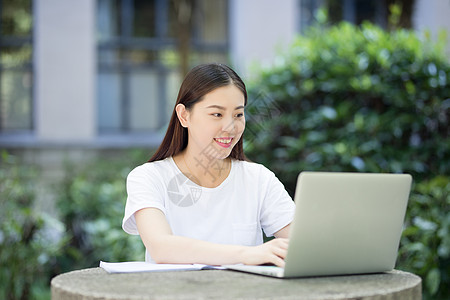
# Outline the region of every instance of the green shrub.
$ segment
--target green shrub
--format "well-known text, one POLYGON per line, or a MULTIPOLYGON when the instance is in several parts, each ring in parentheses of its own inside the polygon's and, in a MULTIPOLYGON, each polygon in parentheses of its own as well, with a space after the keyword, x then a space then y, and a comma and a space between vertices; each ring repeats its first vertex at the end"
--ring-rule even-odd
POLYGON ((450 203, 450 176, 437 176, 431 180, 424 181, 417 184, 411 197, 406 220, 406 228, 403 233, 401 247, 399 253, 399 265, 402 269, 413 272, 421 276, 424 280, 424 289, 426 295, 433 299, 448 299, 448 285, 450 281, 450 215, 449 211, 450 203))
POLYGON ((59 249, 61 240, 60 235, 63 230, 62 224, 45 214, 32 210, 35 197, 35 183, 39 173, 37 168, 25 165, 16 158, 4 152, 0 160, 0 218, 1 222, 0 235, 0 260, 2 265, 0 269, 0 299, 46 299, 50 298, 49 284, 51 275, 49 271, 52 259, 59 249))
POLYGON ((304 35, 297 38, 287 52, 277 58, 273 67, 260 71, 261 75, 249 87, 249 103, 246 111, 247 125, 244 144, 247 156, 251 159, 264 164, 274 171, 293 196, 298 172, 304 170, 411 173, 415 181, 406 222, 409 226, 402 241, 398 267, 421 275, 424 280, 424 296, 429 297, 450 297, 448 242, 449 223, 448 186, 450 167, 449 111, 450 107, 450 66, 444 54, 444 40, 434 44, 430 39, 420 39, 416 33, 406 30, 385 31, 368 23, 358 27, 345 22, 332 27, 315 27, 304 35), (429 231, 424 224, 435 224, 436 232, 429 231))
POLYGON ((126 196, 125 185, 126 176, 133 166, 144 162, 148 155, 138 151, 125 151, 122 157, 103 157, 94 161, 83 161, 79 167, 73 163, 67 164, 65 179, 56 186, 58 194, 57 204, 62 222, 33 208, 36 195, 36 187, 40 173, 37 167, 28 165, 5 152, 0 159, 0 260, 2 264, 0 271, 0 299, 50 299, 50 279, 60 273, 88 267, 97 267, 100 260, 115 261, 144 260, 144 247, 139 238, 127 235, 121 228, 126 196))
POLYGON ((124 154, 124 158, 112 158, 104 157, 91 162, 85 162, 82 167, 77 169, 71 164, 67 165, 65 178, 58 189, 58 206, 62 220, 67 229, 67 236, 69 240, 58 259, 56 267, 58 273, 90 267, 97 267, 100 260, 116 262, 121 261, 144 260, 144 248, 139 236, 128 236, 121 228, 121 223, 123 216, 126 197, 125 180, 128 173, 136 165, 145 161, 141 152, 129 152, 124 154))

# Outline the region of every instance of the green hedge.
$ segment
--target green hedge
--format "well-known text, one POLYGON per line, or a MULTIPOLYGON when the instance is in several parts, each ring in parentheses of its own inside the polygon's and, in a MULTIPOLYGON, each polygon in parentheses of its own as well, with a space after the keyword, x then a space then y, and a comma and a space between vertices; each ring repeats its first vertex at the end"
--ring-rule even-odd
POLYGON ((63 225, 53 218, 45 214, 34 210, 33 206, 36 195, 35 184, 40 170, 34 166, 25 165, 15 157, 3 152, 0 159, 0 218, 1 222, 0 235, 0 259, 1 263, 0 274, 0 299, 47 299, 51 296, 48 287, 50 281, 52 260, 65 240, 59 236, 64 230, 63 225))
POLYGON ((368 23, 358 27, 344 22, 332 27, 317 26, 296 39, 288 50, 277 58, 273 66, 260 71, 260 75, 249 87, 250 102, 248 106, 245 150, 248 157, 267 166, 276 173, 293 196, 298 172, 302 170, 369 172, 404 172, 412 174, 415 182, 411 197, 407 219, 408 226, 403 239, 397 268, 410 270, 424 278, 424 293, 425 297, 442 298, 449 297, 449 237, 450 215, 449 211, 450 169, 449 109, 450 105, 450 66, 444 52, 445 40, 435 43, 408 30, 397 30, 388 32, 368 23))
POLYGON ((125 178, 132 167, 145 161, 149 155, 140 151, 124 151, 121 156, 98 158, 94 161, 84 161, 80 164, 67 164, 65 170, 66 175, 62 182, 57 184, 54 191, 48 191, 57 195, 57 206, 60 220, 34 209, 37 183, 41 173, 38 167, 26 164, 18 158, 4 152, 0 160, 0 260, 2 265, 0 269, 0 299, 50 299, 50 279, 59 274, 78 269, 98 266, 100 260, 115 262, 120 261, 144 260, 144 247, 139 237, 127 235, 121 228, 126 197, 125 178))
POLYGON ((126 177, 133 167, 144 162, 149 155, 140 151, 126 151, 122 153, 123 157, 111 156, 113 157, 104 156, 92 162, 85 162, 80 169, 70 164, 66 165, 66 177, 58 187, 58 195, 57 204, 62 221, 66 225, 68 242, 57 257, 57 273, 66 272, 72 270, 98 266, 100 260, 114 262, 140 260, 144 260, 144 247, 139 236, 129 236, 121 228, 126 198, 126 191, 125 187, 126 177))

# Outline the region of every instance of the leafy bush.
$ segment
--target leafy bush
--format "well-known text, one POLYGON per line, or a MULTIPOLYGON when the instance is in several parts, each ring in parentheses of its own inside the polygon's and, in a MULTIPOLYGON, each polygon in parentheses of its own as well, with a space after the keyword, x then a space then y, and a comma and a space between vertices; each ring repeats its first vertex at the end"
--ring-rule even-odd
POLYGON ((121 221, 123 217, 126 197, 125 182, 126 176, 137 163, 145 161, 141 152, 124 153, 125 159, 103 157, 94 162, 86 163, 79 169, 68 163, 66 170, 66 176, 58 190, 58 207, 63 221, 67 229, 67 234, 69 241, 58 258, 57 269, 57 273, 78 269, 98 266, 100 260, 109 261, 119 261, 144 260, 144 248, 139 236, 128 236, 121 228, 121 221))
POLYGON ((53 256, 57 253, 60 246, 61 238, 57 235, 63 231, 62 225, 56 220, 45 214, 32 210, 35 195, 34 184, 39 173, 35 167, 24 165, 15 157, 3 152, 0 161, 1 166, 0 173, 0 218, 1 222, 0 235, 0 260, 2 264, 0 271, 0 299, 7 299, 48 299, 50 295, 48 287, 50 280, 50 266, 53 256))
POLYGON ((427 296, 434 299, 448 299, 448 284, 450 281, 450 215, 449 211, 450 203, 450 176, 437 176, 430 180, 423 181, 417 184, 411 197, 406 220, 406 228, 403 233, 401 247, 399 253, 399 265, 402 269, 419 274, 424 280, 424 288, 427 296))
POLYGON ((287 52, 277 58, 273 67, 260 71, 261 75, 249 87, 249 97, 245 149, 248 157, 271 168, 285 184, 288 191, 293 195, 298 172, 304 170, 411 173, 415 181, 406 222, 409 226, 402 241, 398 267, 419 274, 424 280, 424 296, 429 297, 450 297, 449 260, 448 234, 450 223, 449 203, 450 139, 449 113, 450 105, 450 66, 444 54, 445 40, 435 43, 428 39, 420 39, 416 33, 406 30, 385 31, 368 23, 358 27, 345 22, 332 27, 317 26, 296 39, 287 52))
POLYGON ((144 161, 147 155, 140 152, 127 151, 123 153, 124 158, 111 158, 106 156, 93 162, 83 161, 80 168, 71 163, 67 164, 66 175, 62 183, 57 185, 58 195, 58 207, 62 222, 34 209, 36 186, 40 173, 37 167, 27 165, 15 157, 4 152, 0 160, 0 219, 2 223, 0 230, 0 260, 2 264, 0 271, 0 299, 50 299, 50 279, 58 274, 77 269, 98 266, 100 260, 113 261, 144 260, 144 248, 139 237, 130 237, 122 231, 121 226, 126 196, 125 187, 125 178, 132 167, 144 161))

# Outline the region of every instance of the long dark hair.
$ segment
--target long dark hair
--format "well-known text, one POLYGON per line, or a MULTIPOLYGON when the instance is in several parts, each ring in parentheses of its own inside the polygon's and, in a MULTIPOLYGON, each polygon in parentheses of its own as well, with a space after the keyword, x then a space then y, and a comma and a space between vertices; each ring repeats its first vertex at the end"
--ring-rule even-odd
MULTIPOLYGON (((192 69, 186 76, 180 88, 167 131, 161 144, 153 156, 149 160, 149 162, 158 161, 177 154, 186 148, 188 141, 188 130, 182 126, 177 116, 175 108, 179 104, 183 104, 187 110, 191 109, 193 105, 202 100, 205 95, 218 88, 232 84, 242 91, 245 99, 244 105, 247 105, 247 93, 245 85, 241 78, 229 67, 223 64, 212 63, 214 64, 202 64, 192 69)), ((246 160, 243 150, 243 138, 242 136, 230 153, 230 157, 239 160, 246 160)))

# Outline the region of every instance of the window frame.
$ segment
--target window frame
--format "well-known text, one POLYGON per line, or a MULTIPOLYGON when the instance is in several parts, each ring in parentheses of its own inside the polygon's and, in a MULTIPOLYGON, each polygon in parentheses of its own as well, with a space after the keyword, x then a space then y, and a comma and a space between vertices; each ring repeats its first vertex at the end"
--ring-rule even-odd
MULTIPOLYGON (((133 37, 133 0, 119 0, 120 13, 120 27, 118 35, 105 41, 97 40, 97 56, 101 55, 102 51, 124 51, 125 55, 117 64, 98 61, 97 66, 97 78, 101 73, 120 74, 119 83, 120 81, 119 110, 120 118, 118 128, 102 128, 99 117, 97 113, 97 127, 99 135, 112 134, 132 134, 141 131, 132 129, 131 122, 131 75, 135 72, 152 70, 157 76, 157 127, 152 130, 144 130, 148 133, 156 132, 167 125, 170 117, 168 113, 168 95, 167 90, 170 73, 178 72, 178 66, 167 66, 159 60, 149 63, 133 64, 128 58, 127 52, 134 50, 142 50, 160 52, 166 50, 177 51, 177 39, 169 36, 169 0, 155 0, 155 37, 133 37)), ((192 34, 190 43, 191 53, 209 53, 222 55, 226 58, 229 51, 229 1, 225 0, 226 39, 224 43, 208 43, 201 39, 199 18, 194 15, 199 11, 194 12, 192 34)), ((100 104, 100 95, 97 93, 96 102, 98 108, 100 104)))
POLYGON ((30 59, 29 61, 16 66, 4 66, 4 65, 0 58, 0 135, 19 133, 32 133, 35 129, 35 117, 34 112, 35 108, 34 91, 34 37, 33 39, 34 31, 34 1, 30 0, 30 17, 32 22, 29 35, 25 36, 6 36, 2 34, 2 24, 3 26, 2 14, 4 6, 3 0, 0 0, 0 56, 5 48, 15 48, 19 49, 24 46, 29 46, 31 49, 30 59), (29 72, 31 82, 29 92, 29 113, 28 117, 29 123, 29 128, 5 128, 4 126, 3 113, 1 109, 5 100, 2 95, 3 93, 2 88, 3 74, 5 71, 18 72, 29 72))

